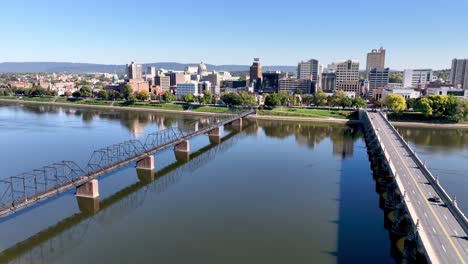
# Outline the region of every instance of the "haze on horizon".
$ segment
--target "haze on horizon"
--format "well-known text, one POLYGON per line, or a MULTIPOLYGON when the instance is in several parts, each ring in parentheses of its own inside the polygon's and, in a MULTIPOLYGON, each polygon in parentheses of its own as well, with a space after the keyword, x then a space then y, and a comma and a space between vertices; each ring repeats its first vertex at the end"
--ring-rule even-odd
POLYGON ((325 65, 337 60, 356 59, 361 62, 361 68, 365 68, 365 55, 372 49, 382 46, 387 50, 386 66, 393 69, 422 68, 445 69, 450 67, 451 59, 468 57, 468 30, 467 1, 443 0, 413 1, 396 0, 391 2, 358 0, 352 1, 340 0, 318 1, 291 0, 281 4, 263 0, 257 1, 240 0, 233 2, 179 0, 176 5, 170 1, 157 1, 143 0, 136 2, 103 0, 98 2, 89 0, 70 2, 54 0, 9 1, 2 6, 3 14, 0 18, 0 30, 5 36, 0 45, 0 62, 71 62, 109 64, 124 64, 134 60, 140 63, 165 62, 193 63, 201 61, 212 64, 221 65, 231 64, 249 65, 254 57, 260 57, 263 65, 296 65, 299 61, 315 58, 325 65))

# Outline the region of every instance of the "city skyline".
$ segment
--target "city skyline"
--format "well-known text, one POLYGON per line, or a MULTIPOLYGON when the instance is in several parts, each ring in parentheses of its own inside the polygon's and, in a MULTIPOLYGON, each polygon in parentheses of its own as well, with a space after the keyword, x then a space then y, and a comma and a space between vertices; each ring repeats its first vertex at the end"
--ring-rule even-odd
POLYGON ((104 0, 96 3, 86 0, 75 3, 65 3, 54 0, 39 1, 9 2, 0 21, 0 29, 7 37, 8 41, 1 42, 0 61, 5 62, 69 62, 125 65, 129 60, 141 63, 164 62, 192 63, 202 61, 217 65, 233 64, 238 65, 249 65, 253 57, 261 57, 263 65, 283 65, 294 66, 301 60, 317 59, 323 65, 340 60, 354 59, 361 61, 361 68, 365 68, 366 54, 371 50, 383 46, 387 51, 386 66, 396 70, 424 68, 450 69, 452 58, 468 58, 468 48, 465 44, 468 39, 468 33, 464 28, 468 21, 464 13, 468 6, 468 2, 454 2, 448 3, 437 0, 426 1, 422 4, 398 0, 389 4, 359 0, 354 2, 335 0, 326 2, 312 1, 306 2, 293 0, 279 7, 273 6, 264 1, 253 2, 241 0, 231 7, 216 6, 214 1, 193 2, 182 0, 175 6, 169 2, 142 1, 137 5, 128 5, 123 1, 104 0), (250 24, 256 24, 258 30, 249 32, 250 24), (310 13, 311 8, 317 12, 310 13))

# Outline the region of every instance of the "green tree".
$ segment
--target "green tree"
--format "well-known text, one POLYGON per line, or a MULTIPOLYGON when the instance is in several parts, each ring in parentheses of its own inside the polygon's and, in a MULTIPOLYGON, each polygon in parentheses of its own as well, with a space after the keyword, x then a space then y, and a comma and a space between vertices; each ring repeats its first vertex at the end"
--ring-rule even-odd
POLYGON ((393 93, 388 95, 387 96, 385 99, 385 105, 390 109, 398 113, 404 111, 406 108, 406 102, 405 98, 402 95, 393 93))
POLYGON ((332 105, 335 106, 342 106, 344 102, 345 98, 347 98, 347 96, 345 92, 340 90, 336 91, 335 91, 332 97, 332 105))
POLYGON ((245 106, 255 106, 257 105, 257 101, 254 95, 248 93, 244 91, 239 91, 238 94, 240 98, 240 105, 245 106))
POLYGON ((91 97, 92 95, 92 91, 90 87, 85 85, 86 86, 82 86, 79 91, 80 91, 81 97, 91 97))
POLYGON ((222 94, 221 95, 221 99, 224 103, 228 105, 232 105, 236 106, 241 105, 242 101, 241 96, 240 98, 239 94, 231 92, 226 92, 222 94))
POLYGON ((176 100, 175 94, 174 96, 171 91, 167 90, 167 92, 166 90, 162 96, 162 99, 166 102, 171 102, 176 100))
POLYGON ((139 100, 143 101, 148 99, 149 95, 148 91, 144 90, 142 90, 140 91, 135 93, 135 97, 139 100))
POLYGON ((43 96, 50 95, 49 91, 45 89, 40 86, 33 86, 29 91, 29 95, 32 96, 43 96))
POLYGON ((123 98, 122 94, 120 92, 113 90, 112 90, 108 92, 108 98, 114 100, 118 100, 123 98))
POLYGON ((266 106, 275 107, 281 105, 281 101, 278 95, 279 94, 273 93, 275 94, 268 94, 265 98, 265 104, 266 106))
POLYGON ((211 91, 207 90, 203 91, 203 97, 201 101, 204 104, 211 104, 213 100, 213 97, 211 91))
POLYGON ((468 120, 468 100, 464 99, 465 100, 459 100, 454 114, 452 115, 451 119, 458 122, 468 120))
POLYGON ((315 106, 326 106, 328 102, 328 98, 327 94, 322 91, 318 91, 314 96, 314 101, 313 101, 315 106))
POLYGON ((448 96, 440 95, 431 95, 426 97, 429 99, 432 109, 432 116, 437 117, 442 117, 446 112, 448 104, 448 96))
POLYGON ((341 104, 339 104, 343 107, 341 108, 351 107, 353 104, 353 99, 351 99, 351 98, 347 96, 345 97, 341 100, 341 104))
POLYGON ((416 101, 418 100, 411 98, 410 98, 406 100, 406 105, 407 109, 415 109, 416 101))
POLYGON ((280 91, 278 94, 278 98, 280 99, 281 105, 283 105, 283 106, 288 104, 290 97, 288 93, 289 92, 284 91, 280 91))
POLYGON ((188 103, 192 103, 195 102, 195 98, 193 94, 185 94, 183 98, 184 102, 188 103))
POLYGON ((402 83, 403 79, 401 74, 399 73, 390 73, 389 76, 389 82, 392 83, 402 83))
POLYGON ((310 95, 305 95, 303 96, 302 97, 302 102, 303 104, 309 106, 312 102, 313 104, 314 98, 310 95))
POLYGON ((132 85, 127 84, 126 83, 123 87, 122 93, 124 98, 128 100, 129 100, 130 95, 132 95, 133 91, 132 87, 130 86, 132 85))
POLYGON ((105 100, 109 99, 109 95, 108 92, 107 92, 104 90, 100 90, 98 94, 98 98, 105 100))
POLYGON ((357 108, 359 108, 357 109, 361 108, 365 107, 366 103, 365 100, 359 97, 357 99, 356 97, 353 101, 352 105, 357 108))
POLYGON ((72 96, 76 98, 78 98, 82 97, 81 93, 78 89, 78 91, 73 92, 72 96))
POLYGON ((428 97, 424 97, 417 100, 417 101, 415 105, 416 110, 422 112, 422 113, 425 117, 429 117, 432 116, 433 112, 430 99, 426 98, 428 97))

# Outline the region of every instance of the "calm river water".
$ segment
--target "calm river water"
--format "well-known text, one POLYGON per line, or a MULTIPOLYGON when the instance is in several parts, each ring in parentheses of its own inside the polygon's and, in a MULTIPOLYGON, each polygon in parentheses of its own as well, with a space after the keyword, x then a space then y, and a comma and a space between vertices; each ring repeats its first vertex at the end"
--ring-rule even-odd
MULTIPOLYGON (((247 121, 242 131, 238 132, 225 128, 223 132, 223 142, 219 145, 211 145, 206 135, 191 139, 191 159, 187 162, 177 162, 171 149, 156 154, 156 180, 150 183, 140 182, 134 166, 126 167, 99 179, 100 209, 96 214, 82 213, 72 191, 0 221, 0 263, 302 263, 393 263, 389 233, 384 227, 384 213, 379 207, 379 196, 376 192, 364 141, 358 128, 338 125, 264 121, 247 121)), ((72 160, 84 166, 95 149, 130 139, 144 139, 147 134, 171 126, 180 126, 201 118, 138 112, 97 110, 49 106, 2 104, 0 108, 0 165, 2 178, 30 170, 62 160, 72 160)), ((400 129, 405 136, 430 163, 450 192, 458 195, 461 200, 468 200, 463 194, 464 174, 467 168, 467 133, 453 130, 440 131, 416 129, 400 129)))

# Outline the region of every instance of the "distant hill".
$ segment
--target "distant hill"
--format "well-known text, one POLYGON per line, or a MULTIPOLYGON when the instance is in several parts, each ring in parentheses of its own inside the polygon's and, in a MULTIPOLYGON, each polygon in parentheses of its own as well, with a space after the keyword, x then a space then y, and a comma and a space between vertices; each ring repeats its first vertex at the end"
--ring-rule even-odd
MULTIPOLYGON (((45 72, 50 73, 54 72, 58 73, 62 72, 79 73, 100 72, 115 73, 123 73, 125 69, 125 65, 109 65, 101 64, 79 63, 57 62, 5 62, 0 64, 0 72, 6 73, 7 72, 14 73, 37 72, 45 72)), ((169 70, 184 70, 186 66, 195 66, 199 63, 192 63, 186 64, 170 62, 162 62, 158 63, 147 63, 143 64, 144 71, 149 66, 154 66, 157 68, 163 68, 169 70)), ((248 65, 218 65, 206 64, 209 71, 248 71, 250 66, 248 65)), ((264 71, 269 70, 276 70, 292 72, 297 70, 295 66, 263 66, 264 71)))

